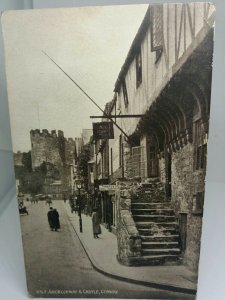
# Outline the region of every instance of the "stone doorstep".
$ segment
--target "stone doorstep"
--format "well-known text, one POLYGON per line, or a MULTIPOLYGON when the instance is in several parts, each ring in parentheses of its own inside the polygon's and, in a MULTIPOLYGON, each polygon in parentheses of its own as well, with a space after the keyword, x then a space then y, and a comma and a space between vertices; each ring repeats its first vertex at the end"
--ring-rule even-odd
POLYGON ((157 248, 159 249, 155 248, 151 248, 153 249, 142 249, 142 251, 141 251, 143 256, 148 255, 155 255, 160 254, 171 255, 175 254, 173 255, 179 255, 181 252, 182 251, 178 248, 157 248))
POLYGON ((144 235, 140 235, 140 236, 142 240, 142 244, 145 243, 150 242, 148 243, 165 242, 165 243, 172 242, 177 242, 179 237, 179 235, 156 235, 152 236, 144 235))
POLYGON ((159 242, 147 242, 142 240, 142 246, 147 246, 151 247, 158 246, 166 247, 172 245, 179 245, 179 242, 178 241, 174 241, 170 242, 172 241, 167 242, 163 241, 159 242))
POLYGON ((176 222, 152 222, 148 221, 150 222, 144 221, 139 221, 135 222, 136 224, 137 225, 142 225, 140 226, 144 225, 145 227, 145 225, 149 226, 150 225, 155 226, 153 225, 162 226, 168 226, 172 227, 170 226, 178 227, 178 223, 176 222))
POLYGON ((168 206, 166 207, 170 207, 170 204, 167 202, 131 202, 131 206, 133 207, 134 206, 138 206, 142 205, 150 207, 149 208, 149 209, 153 207, 156 209, 159 207, 157 206, 161 206, 165 208, 166 209, 165 207, 168 206))
POLYGON ((160 219, 164 222, 168 220, 169 222, 173 220, 174 222, 176 219, 176 217, 175 216, 167 215, 149 215, 139 214, 136 214, 132 215, 134 219, 134 220, 138 222, 137 218, 138 219, 141 221, 147 221, 148 218, 149 220, 150 221, 156 219, 157 219, 158 222, 160 222, 160 219))
POLYGON ((165 218, 175 218, 175 216, 167 215, 150 215, 138 214, 134 214, 131 216, 136 217, 140 217, 147 218, 145 217, 156 218, 162 218, 160 217, 165 218))
POLYGON ((134 211, 147 212, 156 212, 154 211, 161 212, 174 212, 173 209, 167 208, 133 208, 132 211, 136 210, 134 211))

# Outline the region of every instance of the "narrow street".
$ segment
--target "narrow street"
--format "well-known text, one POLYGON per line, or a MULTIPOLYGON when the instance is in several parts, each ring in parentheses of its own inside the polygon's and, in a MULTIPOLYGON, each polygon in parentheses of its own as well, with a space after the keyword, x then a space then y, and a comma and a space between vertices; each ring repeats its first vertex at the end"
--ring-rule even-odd
POLYGON ((58 211, 60 215, 61 229, 57 232, 52 232, 49 227, 47 219, 48 205, 43 201, 36 204, 26 203, 30 215, 21 215, 21 219, 27 276, 27 280, 30 294, 37 297, 55 297, 100 298, 140 298, 151 299, 155 298, 174 299, 194 299, 194 296, 190 296, 166 291, 162 291, 155 289, 116 280, 103 275, 94 270, 79 241, 75 234, 67 216, 64 205, 62 201, 54 201, 53 205, 58 211))

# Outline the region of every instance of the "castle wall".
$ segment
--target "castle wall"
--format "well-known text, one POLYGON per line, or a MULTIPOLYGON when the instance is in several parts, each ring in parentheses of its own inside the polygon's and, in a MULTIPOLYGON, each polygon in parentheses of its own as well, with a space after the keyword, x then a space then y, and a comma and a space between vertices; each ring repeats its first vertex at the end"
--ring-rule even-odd
POLYGON ((43 130, 41 133, 40 130, 34 130, 30 132, 31 142, 31 151, 32 163, 32 167, 33 171, 36 167, 38 167, 44 162, 48 162, 54 164, 60 170, 62 166, 62 163, 59 151, 59 146, 58 137, 55 131, 52 131, 50 134, 47 130, 43 130))
POLYGON ((31 130, 30 134, 31 142, 31 146, 32 168, 33 170, 38 167, 44 162, 52 163, 59 171, 62 184, 62 190, 66 192, 70 191, 71 178, 70 173, 70 165, 73 164, 76 150, 76 146, 75 142, 72 138, 66 139, 62 131, 58 131, 58 134, 54 129, 50 132, 45 129, 41 131, 36 129, 37 130, 31 130))
POLYGON ((17 166, 23 166, 23 162, 22 161, 23 157, 23 153, 19 151, 18 152, 13 154, 14 161, 14 165, 17 166))

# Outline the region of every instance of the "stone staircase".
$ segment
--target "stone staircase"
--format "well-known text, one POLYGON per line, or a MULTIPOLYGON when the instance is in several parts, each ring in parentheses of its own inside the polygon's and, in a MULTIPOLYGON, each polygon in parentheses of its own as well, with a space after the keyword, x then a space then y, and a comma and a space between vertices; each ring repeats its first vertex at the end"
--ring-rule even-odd
POLYGON ((167 263, 170 264, 177 264, 181 262, 181 255, 180 242, 179 227, 173 210, 171 207, 169 202, 166 202, 165 197, 164 185, 155 179, 142 184, 131 197, 131 212, 142 241, 142 256, 138 258, 136 264, 145 265, 159 265, 167 263))

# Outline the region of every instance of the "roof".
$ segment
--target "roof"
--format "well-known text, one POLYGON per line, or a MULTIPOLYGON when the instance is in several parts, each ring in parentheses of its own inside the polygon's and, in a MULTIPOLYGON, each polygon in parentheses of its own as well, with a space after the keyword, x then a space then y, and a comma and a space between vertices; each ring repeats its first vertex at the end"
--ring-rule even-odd
POLYGON ((119 74, 117 80, 115 84, 114 92, 118 92, 119 89, 122 81, 127 72, 129 67, 133 60, 136 55, 142 41, 150 25, 150 4, 148 8, 148 9, 136 35, 132 43, 127 56, 119 74))

